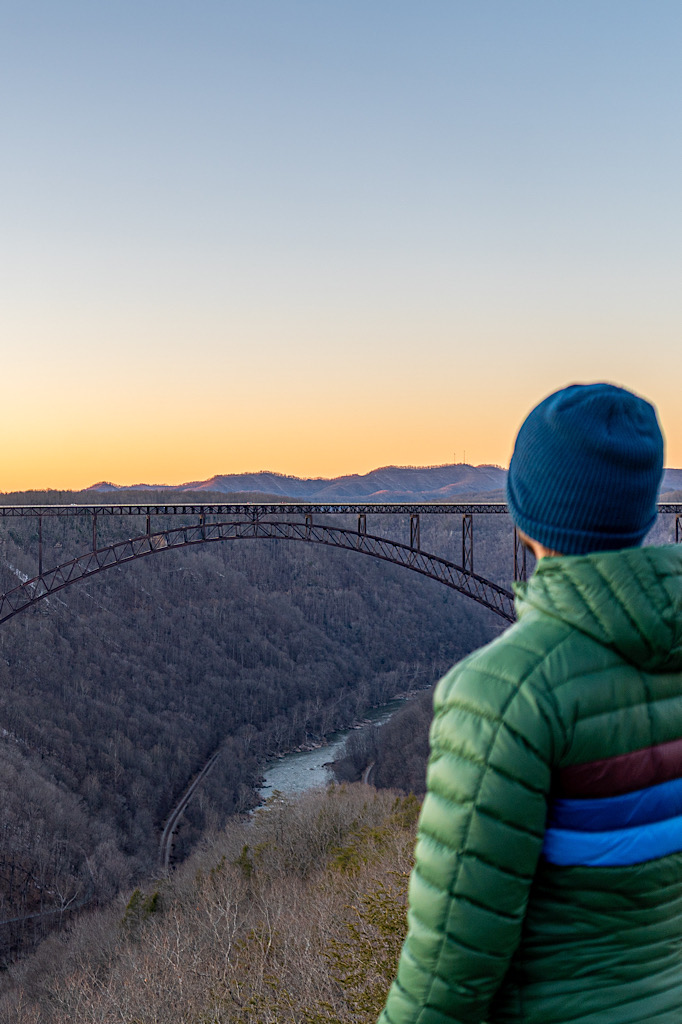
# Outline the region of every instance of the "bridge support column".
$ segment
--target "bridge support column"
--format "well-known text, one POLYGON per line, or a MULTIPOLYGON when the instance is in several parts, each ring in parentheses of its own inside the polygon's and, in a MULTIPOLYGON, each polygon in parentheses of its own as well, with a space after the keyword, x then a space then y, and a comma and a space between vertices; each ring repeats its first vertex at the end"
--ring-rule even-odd
POLYGON ((677 514, 676 519, 676 526, 675 537, 676 543, 680 543, 682 540, 682 516, 677 514))
POLYGON ((38 519, 38 575, 42 577, 43 553, 42 518, 39 514, 38 519))
POLYGON ((415 550, 420 550, 420 519, 419 514, 412 514, 410 517, 410 547, 415 550))
POLYGON ((358 535, 366 535, 367 531, 366 522, 366 514, 358 514, 358 535))
POLYGON ((92 522, 92 546, 93 552, 97 552, 97 514, 98 513, 94 512, 92 522))
POLYGON ((305 519, 305 532, 306 540, 310 540, 313 523, 313 518, 312 514, 306 514, 305 519))
POLYGON ((473 546, 473 518, 471 513, 465 513, 462 517, 462 559, 461 564, 463 569, 473 573, 474 569, 473 546))
POLYGON ((516 526, 514 526, 514 581, 525 581, 527 578, 527 567, 526 558, 527 552, 526 547, 522 544, 516 526))
POLYGON ((146 536, 149 537, 151 536, 151 518, 150 514, 147 514, 146 519, 146 536))
POLYGON ((199 518, 199 524, 201 531, 202 540, 206 540, 205 517, 205 513, 201 511, 199 518))

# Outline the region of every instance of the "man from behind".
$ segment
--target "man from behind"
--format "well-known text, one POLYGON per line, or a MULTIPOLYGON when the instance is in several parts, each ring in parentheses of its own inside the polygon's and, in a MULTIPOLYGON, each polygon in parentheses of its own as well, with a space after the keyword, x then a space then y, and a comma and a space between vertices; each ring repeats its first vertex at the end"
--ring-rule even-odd
POLYGON ((454 667, 436 687, 427 784, 410 887, 409 930, 380 1024, 617 1024, 682 1023, 682 547, 641 547, 654 519, 663 463, 663 441, 653 406, 628 391, 608 384, 574 385, 549 396, 530 413, 519 431, 506 485, 509 512, 539 561, 531 578, 516 589, 517 622, 499 638, 454 667))

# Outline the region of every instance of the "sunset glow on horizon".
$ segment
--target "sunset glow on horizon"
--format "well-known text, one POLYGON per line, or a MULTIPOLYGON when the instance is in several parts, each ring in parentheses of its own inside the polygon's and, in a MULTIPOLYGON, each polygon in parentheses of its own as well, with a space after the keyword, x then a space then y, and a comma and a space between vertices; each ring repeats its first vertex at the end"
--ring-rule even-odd
POLYGON ((168 2, 6 4, 0 14, 0 74, 11 101, 2 115, 0 279, 3 368, 3 443, 0 458, 0 492, 81 489, 98 482, 179 484, 225 474, 265 470, 305 477, 334 477, 390 465, 507 464, 520 421, 543 396, 570 383, 607 380, 630 388, 655 403, 667 439, 666 466, 682 468, 681 335, 682 141, 680 137, 682 8, 669 1, 578 0, 570 5, 432 0, 420 6, 401 0, 320 4, 313 0, 208 1, 199 8, 168 2))

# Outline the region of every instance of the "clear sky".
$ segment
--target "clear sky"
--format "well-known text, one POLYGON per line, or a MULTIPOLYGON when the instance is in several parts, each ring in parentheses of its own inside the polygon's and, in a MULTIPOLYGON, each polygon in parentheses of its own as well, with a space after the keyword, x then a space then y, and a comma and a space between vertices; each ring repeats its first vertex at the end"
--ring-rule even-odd
POLYGON ((172 483, 265 468, 298 475, 334 475, 393 464, 508 463, 516 429, 529 408, 545 394, 574 381, 609 380, 632 388, 657 403, 668 441, 667 465, 682 466, 682 4, 675 0, 111 0, 0 0, 0 341, 2 356, 0 490, 84 487, 100 479, 172 483))

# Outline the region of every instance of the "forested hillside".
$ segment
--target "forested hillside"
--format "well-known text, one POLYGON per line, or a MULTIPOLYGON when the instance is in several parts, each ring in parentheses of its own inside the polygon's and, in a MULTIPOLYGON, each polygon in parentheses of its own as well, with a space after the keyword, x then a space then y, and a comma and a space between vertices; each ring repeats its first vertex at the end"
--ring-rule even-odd
POLYGON ((418 801, 359 785, 309 793, 296 800, 274 802, 247 824, 231 823, 168 879, 138 888, 104 910, 85 914, 68 937, 53 935, 38 952, 5 972, 0 1000, 0 1024, 199 1024, 374 1024, 395 971, 404 933, 407 881, 411 861, 418 801))
POLYGON ((429 749, 428 733, 432 715, 433 688, 429 687, 394 713, 388 721, 380 727, 369 725, 351 733, 344 745, 341 756, 334 762, 333 769, 335 777, 341 782, 356 782, 369 773, 368 780, 376 787, 397 789, 420 796, 424 795, 427 758, 429 749))
MULTIPOLYGON (((316 739, 359 718, 368 707, 407 689, 429 686, 455 659, 499 632, 503 622, 471 601, 413 573, 364 556, 311 545, 268 541, 240 541, 156 554, 64 590, 0 626, 0 762, 2 813, 0 844, 0 914, 3 957, 81 904, 101 901, 154 870, 162 824, 189 781, 218 747, 222 753, 188 811, 175 846, 180 860, 204 830, 253 805, 260 764, 267 756, 316 739), (44 915, 21 923, 27 914, 44 915)), ((0 522, 0 581, 5 590, 36 571, 37 521, 13 519, 0 522)), ((492 517, 477 530, 476 567, 505 582, 512 568, 508 517, 492 517)), ((43 519, 44 566, 49 567, 91 547, 91 520, 43 519)), ((462 547, 459 519, 422 517, 422 546, 457 560, 462 547)), ((74 502, 85 495, 8 495, 4 503, 74 502)), ((131 521, 102 523, 99 543, 131 535, 131 521)), ((370 521, 369 531, 409 532, 409 522, 370 521)), ((117 494, 117 501, 139 500, 140 495, 117 494)))

